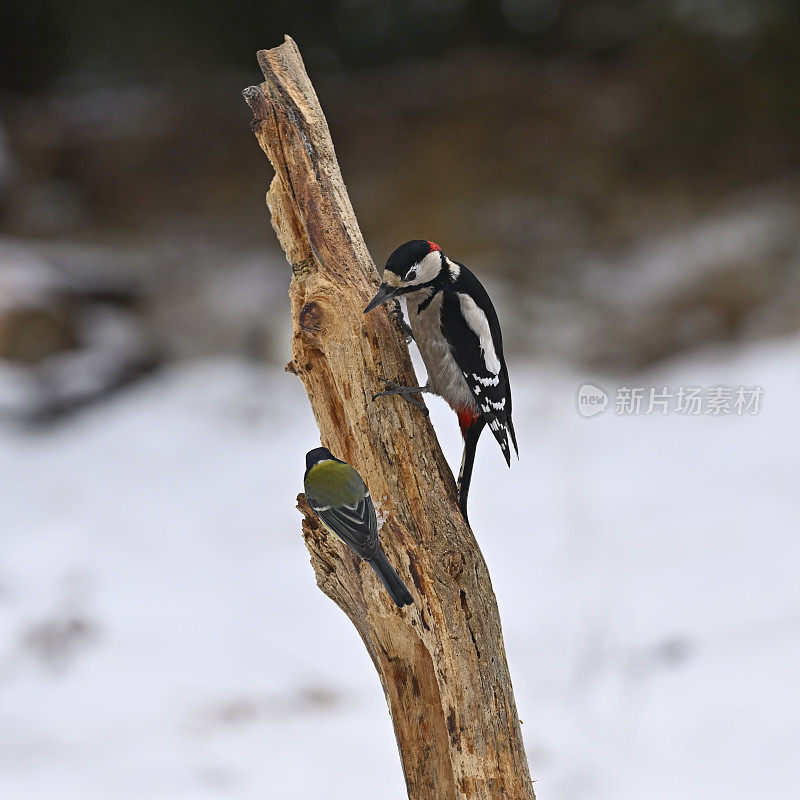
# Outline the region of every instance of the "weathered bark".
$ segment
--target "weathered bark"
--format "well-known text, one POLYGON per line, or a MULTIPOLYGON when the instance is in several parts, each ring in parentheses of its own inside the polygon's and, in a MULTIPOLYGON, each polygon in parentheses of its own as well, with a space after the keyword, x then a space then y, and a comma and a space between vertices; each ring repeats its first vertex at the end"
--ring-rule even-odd
POLYGON ((416 600, 401 612, 392 604, 371 569, 323 531, 301 495, 297 506, 304 514, 303 533, 319 587, 347 614, 360 634, 380 676, 391 714, 411 800, 452 800, 459 798, 534 800, 506 658, 497 606, 484 559, 456 504, 454 481, 428 418, 401 398, 370 400, 382 388, 378 376, 416 385, 408 351, 396 320, 383 306, 365 317, 362 311, 380 283, 345 189, 326 122, 295 43, 287 36, 284 45, 257 53, 266 82, 243 93, 254 114, 253 130, 276 172, 267 197, 274 228, 293 270, 290 292, 293 327, 292 360, 286 369, 299 376, 305 387, 325 446, 362 473, 379 510, 382 545, 416 600))

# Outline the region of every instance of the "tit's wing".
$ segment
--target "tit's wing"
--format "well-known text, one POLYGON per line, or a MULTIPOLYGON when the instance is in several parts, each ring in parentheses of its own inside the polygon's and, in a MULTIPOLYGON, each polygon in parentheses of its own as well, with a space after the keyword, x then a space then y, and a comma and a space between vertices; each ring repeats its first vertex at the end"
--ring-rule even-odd
POLYGON ((323 506, 315 507, 314 502, 309 498, 309 503, 326 526, 358 555, 362 558, 368 560, 374 558, 379 550, 377 521, 374 506, 368 491, 356 504, 333 507, 329 506, 323 506))
MULTIPOLYGON (((508 438, 510 427, 511 401, 509 384, 502 349, 502 338, 496 313, 488 295, 475 277, 471 276, 474 283, 470 288, 470 294, 456 292, 445 299, 442 309, 441 325, 443 334, 451 347, 451 352, 468 385, 482 415, 500 446, 506 460, 510 465, 510 452, 508 438)), ((462 279, 466 277, 464 269, 462 279)))
POLYGON ((373 558, 378 546, 377 522, 373 503, 363 480, 354 467, 335 459, 322 461, 307 471, 304 482, 308 502, 328 528, 364 559, 373 558))

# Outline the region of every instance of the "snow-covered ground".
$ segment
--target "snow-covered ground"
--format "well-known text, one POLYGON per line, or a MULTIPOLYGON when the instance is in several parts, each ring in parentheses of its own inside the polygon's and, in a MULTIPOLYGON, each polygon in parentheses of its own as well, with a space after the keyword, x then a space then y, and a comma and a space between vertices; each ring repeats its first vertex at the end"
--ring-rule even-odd
MULTIPOLYGON (((306 451, 319 441, 300 383, 285 373, 230 359, 181 364, 50 430, 0 429, 0 796, 12 800, 179 800, 183 798, 402 799, 405 793, 394 740, 377 677, 357 635, 339 611, 316 589, 294 509, 306 451)), ((621 378, 570 373, 547 366, 511 366, 521 458, 509 472, 489 436, 481 445, 471 501, 471 519, 489 565, 498 598, 523 729, 539 800, 792 799, 798 796, 794 760, 800 747, 800 498, 797 463, 800 338, 732 351, 708 351, 636 378, 633 384, 762 386, 762 410, 757 416, 617 416, 612 410, 588 420, 576 413, 576 388, 588 379, 613 393, 621 378)), ((451 463, 461 457, 457 425, 441 402, 432 400, 432 415, 451 463)))

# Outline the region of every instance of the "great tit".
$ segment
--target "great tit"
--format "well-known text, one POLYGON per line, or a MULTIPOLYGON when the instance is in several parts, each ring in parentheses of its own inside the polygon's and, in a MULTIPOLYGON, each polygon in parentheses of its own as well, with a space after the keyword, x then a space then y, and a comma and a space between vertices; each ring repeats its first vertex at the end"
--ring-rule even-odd
POLYGON ((309 504, 331 534, 343 542, 361 558, 369 563, 398 607, 413 603, 413 598, 395 571, 380 546, 375 508, 368 490, 359 473, 350 465, 333 456, 327 448, 319 447, 307 452, 304 479, 305 492, 309 504))

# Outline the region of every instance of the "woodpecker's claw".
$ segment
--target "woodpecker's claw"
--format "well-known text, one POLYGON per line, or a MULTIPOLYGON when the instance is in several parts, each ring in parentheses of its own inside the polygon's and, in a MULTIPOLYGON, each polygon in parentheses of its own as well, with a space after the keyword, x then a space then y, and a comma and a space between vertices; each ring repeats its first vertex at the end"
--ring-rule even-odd
POLYGON ((406 387, 384 378, 379 377, 380 381, 388 385, 390 388, 374 395, 372 399, 373 401, 380 397, 400 395, 411 404, 419 408, 425 416, 429 416, 429 411, 424 404, 412 397, 411 394, 429 392, 428 386, 418 387, 406 387))
POLYGON ((412 329, 408 323, 405 320, 402 307, 399 301, 395 298, 390 312, 394 315, 408 344, 415 340, 412 329))

